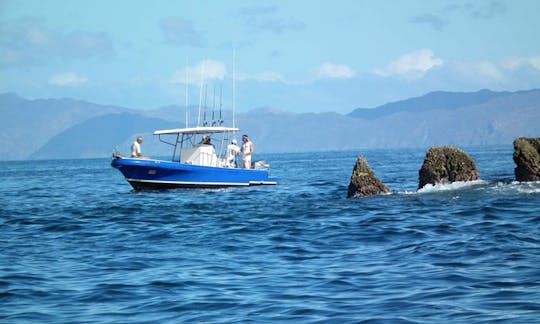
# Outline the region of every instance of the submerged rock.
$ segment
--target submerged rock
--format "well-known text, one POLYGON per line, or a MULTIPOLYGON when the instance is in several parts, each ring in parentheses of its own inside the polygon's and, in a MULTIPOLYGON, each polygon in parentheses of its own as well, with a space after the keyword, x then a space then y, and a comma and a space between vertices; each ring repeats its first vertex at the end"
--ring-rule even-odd
POLYGON ((358 197, 375 195, 390 192, 390 189, 385 185, 377 178, 375 176, 364 157, 359 156, 353 171, 348 189, 348 198, 354 198, 358 197))
POLYGON ((522 137, 514 140, 514 148, 513 159, 516 165, 515 172, 516 180, 521 182, 534 181, 540 181, 540 138, 526 138, 522 137))
POLYGON ((479 174, 474 160, 466 153, 458 148, 449 146, 443 147, 431 147, 426 154, 423 164, 419 172, 419 184, 418 189, 423 188, 426 184, 449 183, 460 181, 470 181, 479 179, 479 174))

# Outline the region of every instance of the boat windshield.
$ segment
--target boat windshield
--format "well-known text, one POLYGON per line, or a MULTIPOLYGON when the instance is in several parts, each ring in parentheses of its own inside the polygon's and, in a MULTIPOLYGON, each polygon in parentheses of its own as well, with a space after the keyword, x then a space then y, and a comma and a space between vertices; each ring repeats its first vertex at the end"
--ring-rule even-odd
POLYGON ((158 135, 160 141, 169 145, 173 146, 173 150, 171 160, 192 164, 213 166, 222 164, 221 161, 225 161, 226 148, 231 142, 235 136, 239 132, 239 128, 220 127, 201 127, 163 130, 155 131, 153 135, 158 135))

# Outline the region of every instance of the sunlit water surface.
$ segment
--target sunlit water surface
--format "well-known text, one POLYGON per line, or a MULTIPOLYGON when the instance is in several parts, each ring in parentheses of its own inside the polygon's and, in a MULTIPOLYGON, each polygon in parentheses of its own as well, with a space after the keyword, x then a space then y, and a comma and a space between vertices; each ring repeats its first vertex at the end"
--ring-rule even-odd
POLYGON ((280 178, 279 185, 215 190, 182 190, 135 192, 107 159, 0 162, 0 323, 38 322, 282 322, 462 322, 540 322, 540 183, 518 183, 513 181, 512 147, 464 148, 476 161, 482 181, 430 187, 417 192, 418 175, 426 150, 390 150, 258 155, 271 162, 272 174, 280 178), (379 178, 392 189, 392 194, 359 199, 346 199, 347 187, 358 154, 363 155, 379 178))

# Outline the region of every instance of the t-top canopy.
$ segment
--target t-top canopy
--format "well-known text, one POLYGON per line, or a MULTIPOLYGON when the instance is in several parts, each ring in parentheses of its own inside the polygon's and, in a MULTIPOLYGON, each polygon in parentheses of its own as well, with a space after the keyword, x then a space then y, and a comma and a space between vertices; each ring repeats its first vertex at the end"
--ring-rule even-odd
POLYGON ((153 135, 159 135, 180 134, 201 134, 220 133, 235 132, 239 132, 239 128, 223 127, 202 127, 184 128, 164 130, 160 130, 154 131, 153 135))

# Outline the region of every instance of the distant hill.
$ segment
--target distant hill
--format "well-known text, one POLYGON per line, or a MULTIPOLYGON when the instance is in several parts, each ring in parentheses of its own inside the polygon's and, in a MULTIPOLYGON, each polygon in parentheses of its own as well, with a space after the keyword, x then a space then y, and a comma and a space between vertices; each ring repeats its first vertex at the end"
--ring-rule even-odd
MULTIPOLYGON (((129 146, 139 134, 145 136, 145 145, 151 140, 151 134, 156 128, 165 129, 178 127, 178 123, 167 121, 162 119, 145 117, 131 113, 119 113, 117 114, 111 114, 95 117, 71 127, 52 138, 43 146, 34 153, 30 155, 30 159, 55 159, 79 157, 80 158, 88 158, 109 156, 115 148, 122 148, 125 154, 129 154, 129 146)), ((152 152, 147 150, 146 154, 152 152)))
POLYGON ((30 100, 24 99, 12 93, 0 94, 0 160, 25 159, 29 157, 52 138, 71 127, 97 116, 113 113, 127 112, 132 110, 126 108, 95 104, 73 99, 46 99, 30 100))
MULTIPOLYGON (((299 114, 284 112, 277 109, 259 109, 237 115, 237 126, 255 142, 256 153, 275 152, 291 152, 358 149, 367 148, 426 147, 436 145, 455 145, 459 146, 500 144, 511 145, 514 139, 521 136, 540 137, 540 89, 526 91, 510 92, 495 92, 487 90, 466 93, 434 92, 418 97, 387 104, 371 109, 357 109, 347 115, 335 113, 313 113, 299 114)), ((152 156, 169 155, 169 147, 150 134, 157 129, 184 127, 185 108, 173 106, 143 111, 120 107, 101 105, 69 99, 55 99, 27 100, 10 93, 0 95, 0 160, 107 157, 115 147, 122 153, 129 154, 129 147, 137 135, 144 135, 143 153, 152 156)), ((196 107, 190 107, 189 114, 191 127, 196 123, 198 112, 196 107)), ((230 125, 231 111, 224 111, 222 117, 230 125)), ((212 110, 206 110, 207 120, 212 118, 212 110)), ((214 111, 214 119, 219 119, 218 111, 214 111)))
POLYGON ((348 114, 349 117, 368 119, 376 119, 396 113, 401 112, 419 112, 433 110, 450 110, 462 107, 481 105, 495 99, 502 97, 512 96, 516 94, 523 94, 539 92, 540 89, 535 90, 515 92, 495 92, 486 89, 475 92, 448 92, 440 91, 432 92, 420 97, 412 98, 382 105, 372 109, 359 108, 348 114))
POLYGON ((434 92, 421 97, 401 101, 370 109, 358 109, 345 116, 335 113, 313 114, 291 114, 271 112, 243 115, 239 117, 240 125, 245 125, 257 144, 266 150, 274 152, 288 152, 322 150, 341 150, 367 148, 424 147, 438 145, 455 145, 459 146, 504 144, 511 145, 514 139, 521 136, 540 137, 540 89, 536 90, 513 92, 494 92, 487 90, 468 93, 434 92))

